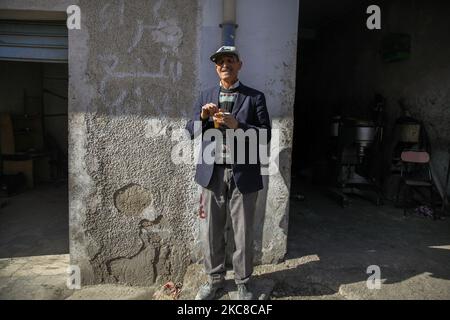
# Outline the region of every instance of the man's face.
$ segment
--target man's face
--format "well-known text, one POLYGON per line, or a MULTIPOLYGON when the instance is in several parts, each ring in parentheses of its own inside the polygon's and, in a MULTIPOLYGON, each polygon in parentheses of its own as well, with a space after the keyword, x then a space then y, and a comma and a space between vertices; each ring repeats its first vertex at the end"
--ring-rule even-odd
POLYGON ((216 71, 220 79, 229 82, 234 82, 238 79, 238 75, 240 68, 241 70, 242 62, 234 55, 229 55, 225 54, 218 57, 215 62, 216 64, 216 71))

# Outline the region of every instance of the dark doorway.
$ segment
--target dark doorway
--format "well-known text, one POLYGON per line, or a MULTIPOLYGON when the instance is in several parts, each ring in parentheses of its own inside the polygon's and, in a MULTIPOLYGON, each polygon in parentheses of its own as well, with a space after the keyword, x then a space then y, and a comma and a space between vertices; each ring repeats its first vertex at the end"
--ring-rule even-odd
POLYGON ((68 210, 68 87, 67 30, 65 22, 49 21, 34 21, 0 20, 0 27, 0 115, 1 122, 0 133, 1 142, 0 175, 1 184, 0 197, 0 258, 4 258, 69 253, 68 210))

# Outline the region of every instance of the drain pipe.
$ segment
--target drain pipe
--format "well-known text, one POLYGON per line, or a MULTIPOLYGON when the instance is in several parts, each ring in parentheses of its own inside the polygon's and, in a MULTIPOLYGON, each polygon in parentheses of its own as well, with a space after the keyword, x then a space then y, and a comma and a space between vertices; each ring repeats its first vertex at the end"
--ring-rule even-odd
POLYGON ((236 0, 223 0, 223 22, 219 25, 222 29, 222 45, 227 46, 235 46, 235 29, 238 27, 236 23, 236 0))

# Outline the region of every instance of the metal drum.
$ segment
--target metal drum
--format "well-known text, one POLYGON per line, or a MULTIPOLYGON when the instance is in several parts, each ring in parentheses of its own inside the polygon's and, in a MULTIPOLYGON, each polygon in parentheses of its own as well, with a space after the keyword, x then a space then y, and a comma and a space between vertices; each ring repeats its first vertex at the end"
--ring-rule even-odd
POLYGON ((368 145, 374 141, 377 133, 377 128, 373 123, 365 122, 367 123, 359 122, 355 127, 355 142, 360 144, 367 145, 368 145))
POLYGON ((330 133, 331 137, 338 137, 339 133, 339 129, 341 125, 341 117, 339 116, 335 116, 337 117, 333 117, 333 121, 332 121, 330 129, 330 133))
POLYGON ((344 120, 342 128, 345 134, 345 139, 354 143, 360 144, 367 145, 371 143, 375 140, 378 128, 373 122, 362 120, 349 118, 344 120))

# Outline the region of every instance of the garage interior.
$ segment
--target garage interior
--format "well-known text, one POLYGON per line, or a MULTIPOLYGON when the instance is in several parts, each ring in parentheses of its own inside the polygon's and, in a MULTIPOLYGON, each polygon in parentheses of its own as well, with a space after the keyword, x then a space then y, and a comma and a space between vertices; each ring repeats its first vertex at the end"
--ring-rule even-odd
POLYGON ((59 254, 67 254, 69 250, 68 227, 68 181, 67 176, 68 158, 68 120, 67 116, 68 104, 68 86, 67 29, 64 21, 43 21, 23 20, 23 15, 16 15, 12 12, 2 12, 0 23, 0 143, 0 183, 1 187, 0 194, 1 211, 0 216, 0 258, 7 258, 59 254))
POLYGON ((294 111, 295 122, 291 174, 291 196, 287 259, 312 256, 317 259, 282 275, 275 291, 279 297, 289 296, 343 298, 444 298, 449 296, 450 226, 448 219, 448 183, 450 135, 450 98, 448 88, 450 84, 450 45, 444 40, 450 27, 447 17, 450 7, 445 1, 376 1, 322 1, 302 0, 300 4, 296 96, 294 111), (367 290, 365 282, 368 278, 367 268, 372 265, 380 266, 383 290, 367 290), (381 10, 381 30, 369 30, 366 26, 368 5, 377 4, 381 10), (411 154, 417 163, 409 162, 411 154), (430 201, 430 184, 433 189, 430 201))

